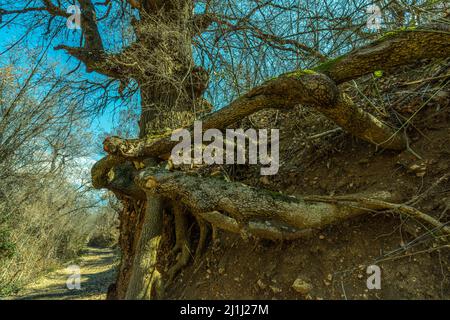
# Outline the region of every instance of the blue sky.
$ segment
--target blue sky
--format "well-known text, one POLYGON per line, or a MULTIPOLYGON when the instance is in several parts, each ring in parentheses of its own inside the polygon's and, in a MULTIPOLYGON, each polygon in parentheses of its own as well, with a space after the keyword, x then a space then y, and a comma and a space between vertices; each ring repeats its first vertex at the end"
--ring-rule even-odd
MULTIPOLYGON (((70 39, 67 39, 65 34, 58 38, 53 39, 52 44, 47 52, 47 59, 49 63, 54 63, 58 65, 58 71, 62 73, 73 69, 78 65, 78 61, 68 55, 62 50, 54 50, 53 47, 59 44, 71 45, 73 42, 77 41, 81 34, 81 30, 73 30, 70 39)), ((108 106, 105 110, 92 116, 91 130, 95 133, 102 132, 111 132, 115 123, 117 123, 118 114, 117 110, 113 110, 115 106, 108 106)), ((21 39, 27 26, 8 24, 5 28, 0 28, 0 53, 4 52, 12 44, 21 39)), ((46 44, 47 39, 41 36, 43 30, 34 30, 26 39, 24 46, 28 49, 34 49, 41 50, 46 44)), ((82 79, 97 80, 102 79, 106 82, 107 78, 98 74, 85 72, 84 64, 79 68, 82 79)), ((12 50, 0 56, 0 67, 8 63, 10 55, 16 57, 21 53, 16 51, 12 50)), ((26 56, 20 57, 19 65, 14 66, 26 69, 32 67, 31 62, 26 60, 26 56)), ((61 24, 66 22, 64 18, 60 18, 61 24)), ((19 6, 24 5, 17 1, 19 6)), ((7 19, 3 18, 4 23, 7 19)), ((0 22, 0 27, 3 25, 0 22)))

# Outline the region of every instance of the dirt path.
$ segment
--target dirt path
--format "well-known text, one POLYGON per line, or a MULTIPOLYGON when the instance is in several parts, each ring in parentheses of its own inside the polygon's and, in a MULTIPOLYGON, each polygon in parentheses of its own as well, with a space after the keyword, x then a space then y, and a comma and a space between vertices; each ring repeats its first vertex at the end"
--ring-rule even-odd
POLYGON ((50 273, 40 278, 35 282, 25 287, 17 296, 11 297, 11 299, 28 300, 90 300, 105 299, 108 286, 114 281, 115 271, 115 267, 117 263, 116 254, 112 249, 106 248, 94 248, 88 247, 78 261, 69 265, 79 265, 81 274, 80 289, 69 290, 66 283, 69 277, 72 273, 65 268, 60 269, 50 273))

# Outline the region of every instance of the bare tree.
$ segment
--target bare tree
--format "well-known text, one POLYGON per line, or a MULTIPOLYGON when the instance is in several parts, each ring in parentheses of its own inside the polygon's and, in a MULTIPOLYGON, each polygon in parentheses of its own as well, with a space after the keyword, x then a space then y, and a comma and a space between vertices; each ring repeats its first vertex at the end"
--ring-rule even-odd
POLYGON ((21 56, 29 55, 29 64, 20 64, 23 68, 7 63, 0 68, 0 244, 0 295, 9 294, 28 281, 34 280, 37 275, 48 270, 49 265, 77 256, 86 243, 90 231, 89 216, 99 204, 99 200, 92 196, 92 188, 87 179, 82 177, 82 172, 87 173, 86 167, 78 169, 78 162, 90 155, 89 148, 84 142, 90 138, 86 128, 86 113, 66 97, 70 95, 70 89, 65 79, 61 79, 51 74, 54 66, 46 64, 42 55, 37 54, 37 58, 30 50, 22 50, 21 56))
MULTIPOLYGON (((365 8, 370 2, 338 1, 272 1, 256 0, 238 1, 148 0, 109 0, 95 5, 91 0, 80 0, 82 37, 56 37, 70 15, 65 10, 67 3, 62 1, 36 0, 19 7, 10 1, 2 9, 3 16, 12 17, 4 23, 12 23, 21 17, 33 16, 31 31, 53 34, 59 43, 56 47, 84 64, 86 69, 114 80, 121 95, 131 95, 139 89, 140 101, 139 139, 127 140, 114 137, 105 141, 104 148, 110 155, 96 164, 93 169, 94 187, 111 189, 122 202, 124 208, 120 216, 120 241, 122 259, 117 281, 110 291, 109 298, 147 298, 158 294, 161 281, 156 265, 156 255, 160 240, 163 211, 171 211, 175 216, 177 241, 174 249, 182 252, 179 261, 168 273, 171 278, 187 262, 190 253, 186 231, 186 211, 194 214, 199 221, 202 241, 209 224, 235 231, 256 232, 259 236, 280 237, 300 235, 303 228, 315 228, 357 214, 349 208, 356 202, 365 204, 369 209, 384 209, 391 205, 385 200, 395 200, 393 195, 378 195, 378 199, 356 198, 340 199, 348 204, 340 211, 332 204, 316 204, 315 219, 305 216, 305 202, 270 197, 265 191, 250 191, 233 184, 222 186, 205 179, 194 181, 180 173, 172 173, 158 167, 174 145, 167 134, 172 129, 188 125, 193 119, 211 110, 227 106, 204 117, 204 129, 213 128, 223 129, 246 116, 264 108, 275 107, 286 109, 298 104, 312 106, 352 134, 378 146, 399 150, 407 147, 407 140, 399 131, 357 107, 337 86, 377 70, 387 70, 424 58, 447 57, 449 53, 448 25, 443 21, 418 28, 419 19, 406 22, 404 12, 412 9, 420 13, 427 4, 404 6, 394 1, 379 3, 386 13, 385 30, 392 24, 413 27, 396 30, 371 43, 378 35, 365 30, 365 8), (243 207, 239 211, 233 197, 250 205, 253 197, 268 205, 263 207, 256 206, 251 217, 243 207), (216 198, 219 188, 227 188, 229 202, 223 203, 216 198), (281 225, 261 229, 265 216, 278 221, 281 225), (207 184, 212 192, 194 192, 195 186, 207 184), (282 215, 292 209, 297 215, 291 218, 282 215), (206 95, 211 101, 206 101, 203 97, 210 81, 210 88, 206 95), (289 235, 281 230, 289 227, 289 235)), ((315 198, 310 200, 319 203, 332 200, 315 198)), ((407 212, 422 216, 408 207, 407 212)))

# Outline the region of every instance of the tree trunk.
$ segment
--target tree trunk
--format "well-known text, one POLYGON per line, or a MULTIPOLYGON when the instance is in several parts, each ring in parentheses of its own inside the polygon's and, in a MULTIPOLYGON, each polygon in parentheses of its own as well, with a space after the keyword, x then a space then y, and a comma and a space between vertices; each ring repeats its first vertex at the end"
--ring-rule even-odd
MULTIPOLYGON (((160 25, 169 25, 171 29, 170 33, 161 32, 161 39, 157 39, 158 43, 165 42, 165 46, 171 49, 170 55, 161 60, 161 69, 168 73, 159 75, 152 75, 151 79, 144 77, 136 79, 140 85, 141 99, 141 114, 139 122, 140 138, 155 134, 160 134, 169 128, 174 129, 192 121, 195 102, 202 92, 196 89, 195 71, 199 70, 194 67, 191 45, 192 35, 189 24, 192 19, 193 10, 191 1, 172 2, 168 1, 160 5, 159 14, 151 19, 160 19, 160 25)), ((166 207, 162 197, 154 195, 147 195, 147 199, 134 210, 130 211, 130 207, 135 207, 135 200, 123 199, 124 211, 121 217, 121 240, 122 260, 115 288, 116 296, 111 294, 110 298, 125 299, 143 299, 158 298, 162 287, 161 275, 156 267, 157 253, 161 238, 163 207, 166 207)), ((156 164, 157 160, 146 159, 145 163, 139 163, 140 167, 152 164, 156 164)), ((148 47, 152 47, 154 43, 143 43, 148 47)), ((151 41, 142 37, 143 41, 151 41)), ((204 84, 199 85, 203 89, 204 84)))
POLYGON ((161 295, 160 290, 160 274, 156 267, 158 247, 161 239, 162 223, 162 207, 163 201, 159 196, 148 195, 146 202, 145 211, 143 212, 144 218, 142 226, 140 230, 140 235, 135 252, 132 271, 125 297, 127 299, 143 299, 148 300, 153 297, 158 297, 161 295))
POLYGON ((141 214, 144 209, 145 204, 143 202, 129 199, 122 199, 123 209, 119 216, 120 223, 119 230, 119 244, 121 251, 121 259, 117 276, 115 283, 109 287, 107 297, 108 300, 124 299, 126 295, 127 290, 132 271, 136 245, 138 240, 138 236, 142 227, 142 219, 143 215, 141 214))

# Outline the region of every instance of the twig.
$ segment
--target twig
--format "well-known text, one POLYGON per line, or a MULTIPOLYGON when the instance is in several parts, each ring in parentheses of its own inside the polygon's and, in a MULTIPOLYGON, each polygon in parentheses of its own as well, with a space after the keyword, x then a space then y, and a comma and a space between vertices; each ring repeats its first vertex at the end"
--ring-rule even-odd
POLYGON ((307 137, 307 140, 312 140, 326 136, 337 132, 341 132, 342 130, 342 128, 338 127, 333 129, 332 129, 318 134, 307 137))
POLYGON ((421 194, 415 197, 406 203, 406 204, 411 205, 415 204, 427 197, 433 189, 434 189, 443 182, 449 178, 450 178, 450 172, 448 172, 435 181, 428 189, 421 194))
POLYGON ((424 82, 426 82, 434 80, 438 80, 438 79, 450 77, 450 74, 440 75, 442 76, 431 77, 414 81, 410 82, 408 82, 400 84, 400 85, 405 86, 409 85, 418 84, 424 82))

